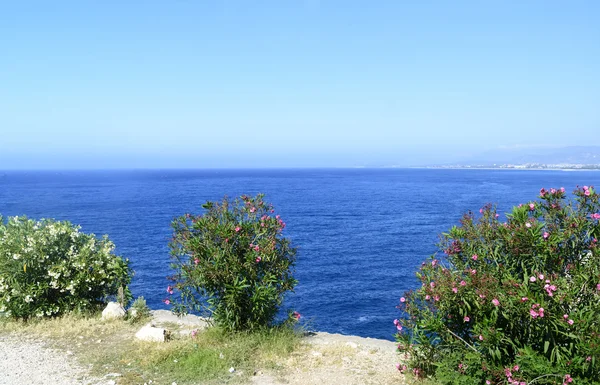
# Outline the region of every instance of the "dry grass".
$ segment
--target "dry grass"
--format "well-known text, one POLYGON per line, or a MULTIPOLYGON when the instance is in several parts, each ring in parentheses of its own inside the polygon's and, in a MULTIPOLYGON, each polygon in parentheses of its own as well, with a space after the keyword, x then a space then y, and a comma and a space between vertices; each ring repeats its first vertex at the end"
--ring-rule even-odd
MULTIPOLYGON (((90 367, 93 375, 101 378, 110 373, 117 373, 121 375, 113 379, 120 385, 152 383, 202 384, 245 383, 255 372, 264 368, 277 368, 275 361, 287 358, 300 344, 298 336, 288 329, 277 329, 256 333, 226 334, 214 327, 199 333, 196 338, 182 337, 173 332, 174 338, 167 343, 157 343, 137 341, 132 337, 141 325, 132 325, 121 320, 101 321, 98 316, 88 317, 66 316, 57 319, 29 322, 25 323, 21 322, 4 320, 0 322, 0 332, 46 341, 50 347, 72 352, 82 365, 90 367), (229 372, 230 366, 236 369, 234 373, 229 372)), ((172 325, 174 331, 177 325, 172 325)))

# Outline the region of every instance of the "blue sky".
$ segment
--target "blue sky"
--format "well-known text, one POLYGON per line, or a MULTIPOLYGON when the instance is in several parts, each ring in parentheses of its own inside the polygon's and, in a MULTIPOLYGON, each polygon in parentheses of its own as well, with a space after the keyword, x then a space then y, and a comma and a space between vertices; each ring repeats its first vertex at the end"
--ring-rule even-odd
POLYGON ((291 167, 432 164, 503 146, 566 145, 600 145, 600 7, 599 1, 283 1, 61 1, 9 1, 0 3, 0 168, 225 167, 291 167))

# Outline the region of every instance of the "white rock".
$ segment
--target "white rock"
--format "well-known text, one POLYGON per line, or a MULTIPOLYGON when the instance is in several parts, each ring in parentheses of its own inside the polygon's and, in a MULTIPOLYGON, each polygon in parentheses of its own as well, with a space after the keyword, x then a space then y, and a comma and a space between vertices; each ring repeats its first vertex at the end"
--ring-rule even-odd
POLYGON ((353 349, 357 349, 358 348, 358 344, 350 341, 348 342, 346 342, 346 346, 348 346, 353 349))
POLYGON ((229 372, 231 373, 235 372, 235 368, 234 367, 230 367, 229 372))
POLYGON ((154 327, 149 324, 141 328, 135 335, 136 338, 145 341, 159 342, 163 342, 167 341, 169 333, 166 329, 154 327))
POLYGON ((102 319, 105 320, 110 319, 121 318, 125 317, 126 312, 125 311, 125 310, 119 303, 115 302, 109 302, 106 307, 102 312, 102 319))

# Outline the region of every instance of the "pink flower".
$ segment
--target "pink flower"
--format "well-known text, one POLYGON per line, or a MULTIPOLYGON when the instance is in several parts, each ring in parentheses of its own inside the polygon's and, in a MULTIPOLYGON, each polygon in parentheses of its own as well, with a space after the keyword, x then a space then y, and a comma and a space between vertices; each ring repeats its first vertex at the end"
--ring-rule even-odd
POLYGON ((453 287, 452 290, 455 294, 456 293, 458 292, 458 289, 455 287, 453 287))
POLYGON ((301 318, 301 314, 299 312, 295 311, 292 314, 293 317, 297 320, 299 320, 301 318))
POLYGON ((473 275, 475 275, 477 272, 477 270, 475 269, 473 269, 469 272, 473 275))
POLYGON ((399 323, 399 320, 398 319, 394 319, 393 323, 396 327, 399 323))
POLYGON ((585 196, 590 196, 591 192, 590 194, 590 190, 585 190, 584 193, 585 196))
POLYGON ((566 383, 570 383, 574 380, 573 379, 569 374, 565 374, 564 379, 564 384, 566 383))
POLYGON ((563 194, 565 192, 565 188, 563 187, 561 187, 560 190, 563 194))
POLYGON ((542 319, 544 316, 544 310, 543 308, 539 308, 539 315, 542 319))
POLYGON ((587 356, 586 358, 586 362, 587 360, 588 362, 592 360, 592 357, 591 356, 587 356))
POLYGON ((600 282, 599 284, 597 284, 596 288, 599 292, 600 290, 600 282))
POLYGON ((472 259, 472 260, 476 261, 478 259, 478 255, 476 254, 475 254, 471 257, 472 259))
POLYGON ((529 313, 531 316, 531 317, 535 319, 536 318, 539 316, 539 312, 538 314, 534 309, 530 309, 529 313))
POLYGON ((529 205, 530 211, 533 211, 535 209, 535 205, 534 203, 530 203, 529 205))
POLYGON ((430 300, 431 299, 430 295, 426 295, 425 298, 426 300, 430 300))
POLYGON ((438 261, 434 259, 431 263, 432 267, 436 266, 436 265, 438 261))
POLYGON ((253 248, 255 252, 256 251, 259 251, 260 249, 261 248, 257 245, 253 248))
POLYGON ((464 322, 469 322, 470 321, 470 317, 469 316, 465 316, 464 318, 464 322))
POLYGON ((548 232, 544 232, 543 234, 543 238, 546 239, 549 237, 549 233, 548 232))
POLYGON ((400 300, 400 302, 404 303, 406 300, 406 298, 405 297, 401 297, 400 300))
POLYGON ((235 232, 238 232, 242 229, 238 226, 235 227, 235 232))
POLYGON ((575 322, 571 319, 570 319, 566 322, 570 325, 573 325, 574 323, 575 322))
POLYGON ((524 302, 528 301, 528 297, 523 297, 522 296, 521 301, 524 302))
POLYGON ((491 385, 491 382, 488 380, 486 380, 486 385, 491 385))
POLYGON ((257 210, 256 209, 255 207, 251 207, 249 211, 251 212, 249 213, 253 213, 257 210))
POLYGON ((531 223, 528 222, 524 225, 528 228, 531 228, 532 224, 531 226, 531 223))
POLYGON ((530 282, 535 282, 536 281, 536 277, 534 276, 533 276, 529 278, 530 282))
POLYGON ((194 264, 197 265, 198 265, 199 261, 199 259, 197 258, 194 259, 194 264))
POLYGON ((493 305, 495 306, 499 306, 500 304, 499 300, 495 298, 492 300, 493 305))
POLYGON ((543 274, 539 274, 538 277, 541 281, 542 280, 544 279, 544 275, 543 274))
POLYGON ((435 288, 435 282, 430 282, 430 286, 431 288, 435 288))
POLYGON ((480 341, 483 341, 484 339, 485 338, 481 335, 478 336, 480 337, 478 337, 480 341))
POLYGON ((260 256, 258 257, 257 257, 255 261, 256 261, 256 263, 262 262, 260 261, 262 260, 260 256))
POLYGON ((170 305, 170 301, 171 300, 167 299, 165 301, 164 299, 164 303, 167 305, 170 305))
POLYGON ((564 314, 563 317, 565 320, 569 318, 570 317, 566 314, 564 314))
POLYGON ((519 371, 519 368, 521 368, 517 365, 516 364, 513 368, 514 371, 519 371))
POLYGON ((466 284, 466 283, 463 279, 460 283, 461 286, 465 286, 466 284))
POLYGON ((434 301, 439 301, 440 299, 439 295, 435 295, 434 297, 434 301))
POLYGON ((199 330, 196 329, 192 330, 191 334, 192 338, 195 338, 198 333, 198 331, 199 330))
POLYGON ((595 213, 590 215, 592 219, 599 220, 600 220, 600 213, 595 213))
POLYGON ((173 288, 170 286, 168 286, 166 291, 168 292, 166 293, 173 294, 173 288))

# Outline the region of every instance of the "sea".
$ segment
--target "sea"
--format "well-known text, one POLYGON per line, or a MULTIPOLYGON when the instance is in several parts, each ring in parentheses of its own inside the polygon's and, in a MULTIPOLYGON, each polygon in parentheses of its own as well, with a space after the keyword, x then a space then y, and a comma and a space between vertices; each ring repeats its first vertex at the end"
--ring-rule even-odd
POLYGON ((286 297, 284 308, 301 312, 303 325, 311 330, 393 340, 393 320, 401 314, 396 307, 403 293, 419 286, 414 274, 422 262, 435 253, 439 234, 448 230, 469 210, 476 212, 487 203, 497 204, 500 213, 509 212, 512 206, 536 199, 541 188, 564 187, 570 192, 578 185, 600 185, 600 172, 590 171, 471 169, 359 169, 245 169, 66 171, 0 171, 0 213, 4 216, 26 215, 31 218, 53 218, 81 225, 83 231, 108 236, 116 245, 116 253, 129 259, 135 274, 131 287, 134 297, 143 295, 152 309, 169 309, 164 303, 168 281, 166 277, 171 274, 168 241, 172 234, 170 224, 173 218, 188 213, 202 213, 201 205, 209 200, 264 193, 287 224, 284 233, 298 249, 295 276, 299 282, 294 292, 286 297))

